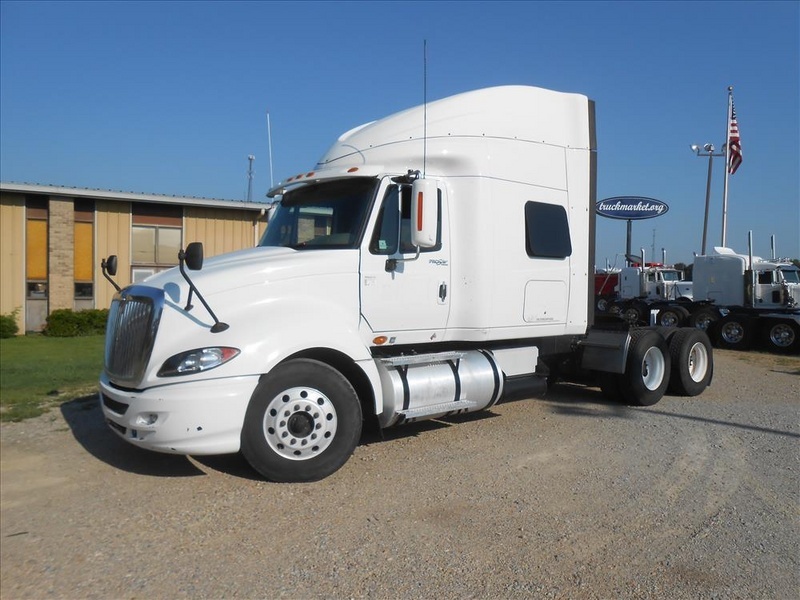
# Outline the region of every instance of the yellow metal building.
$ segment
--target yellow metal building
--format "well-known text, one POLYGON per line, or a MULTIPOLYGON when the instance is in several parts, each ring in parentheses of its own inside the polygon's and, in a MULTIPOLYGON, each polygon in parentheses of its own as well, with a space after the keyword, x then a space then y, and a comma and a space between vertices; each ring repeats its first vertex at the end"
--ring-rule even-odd
POLYGON ((178 265, 178 250, 194 240, 204 243, 204 255, 208 257, 256 245, 265 228, 267 203, 133 193, 32 184, 0 183, 0 314, 16 313, 20 332, 41 330, 49 313, 57 309, 107 308, 115 291, 103 277, 100 266, 102 259, 113 254, 118 255, 118 273, 115 279, 121 286, 142 280, 150 274, 178 265))

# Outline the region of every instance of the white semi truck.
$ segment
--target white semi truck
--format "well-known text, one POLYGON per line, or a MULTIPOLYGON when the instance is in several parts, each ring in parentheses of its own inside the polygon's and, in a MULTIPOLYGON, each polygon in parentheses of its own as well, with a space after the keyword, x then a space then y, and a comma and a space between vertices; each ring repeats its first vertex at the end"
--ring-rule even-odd
MULTIPOLYGON (((713 317, 715 321, 712 332, 718 345, 725 348, 746 349, 759 342, 769 350, 784 353, 800 353, 800 269, 789 261, 767 260, 752 254, 738 254, 730 248, 714 247, 714 253, 695 257, 693 272, 693 287, 695 299, 703 299, 711 304, 704 307, 704 311, 714 310, 713 317)), ((748 245, 752 249, 752 238, 748 245)))
MULTIPOLYGON (((614 295, 599 296, 598 310, 617 315, 630 324, 647 324, 651 319, 663 327, 686 325, 706 330, 715 344, 722 348, 745 350, 755 346, 774 352, 792 354, 800 353, 800 269, 788 260, 767 260, 749 253, 745 255, 725 247, 715 247, 712 254, 695 256, 692 282, 683 282, 677 270, 654 265, 643 269, 637 266, 625 268, 602 279, 605 289, 614 284, 614 295), (607 308, 601 308, 601 299, 607 308)), ((600 280, 604 275, 595 275, 600 280)))
POLYGON ((284 181, 268 194, 279 201, 258 247, 202 261, 202 247, 193 242, 179 255, 181 266, 119 291, 110 307, 104 367, 100 382, 102 410, 111 428, 134 446, 162 452, 202 455, 240 452, 259 473, 274 481, 312 481, 330 475, 345 463, 358 443, 365 419, 381 428, 486 409, 503 400, 535 396, 560 377, 599 382, 604 392, 632 405, 658 403, 668 387, 678 394, 699 395, 711 381, 714 360, 707 334, 696 329, 601 328, 593 324, 594 221, 596 156, 594 103, 584 96, 521 86, 504 86, 469 92, 416 107, 354 129, 341 136, 312 168, 284 181))
POLYGON ((673 267, 666 266, 666 261, 659 263, 644 263, 644 249, 641 249, 641 257, 636 257, 640 262, 624 268, 613 274, 616 283, 613 295, 606 295, 596 301, 597 310, 618 314, 627 321, 633 323, 649 323, 651 312, 655 311, 656 324, 667 327, 682 326, 690 321, 690 312, 687 307, 693 297, 692 282, 684 281, 683 272, 673 267))

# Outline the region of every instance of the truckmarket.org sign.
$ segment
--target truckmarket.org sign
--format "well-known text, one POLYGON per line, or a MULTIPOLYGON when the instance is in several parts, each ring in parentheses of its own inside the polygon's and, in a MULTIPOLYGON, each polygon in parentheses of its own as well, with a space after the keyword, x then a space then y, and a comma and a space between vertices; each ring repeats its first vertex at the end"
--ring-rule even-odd
POLYGON ((602 216, 610 218, 628 220, 638 220, 651 218, 660 216, 668 212, 669 208, 665 202, 650 198, 634 196, 619 196, 598 201, 596 205, 596 213, 602 216))

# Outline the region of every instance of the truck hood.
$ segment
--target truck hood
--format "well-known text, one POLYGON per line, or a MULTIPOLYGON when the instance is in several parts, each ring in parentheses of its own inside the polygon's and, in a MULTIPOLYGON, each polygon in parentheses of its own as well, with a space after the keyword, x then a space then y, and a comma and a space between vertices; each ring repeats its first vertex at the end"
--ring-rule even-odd
MULTIPOLYGON (((321 274, 354 273, 358 270, 358 250, 308 250, 298 251, 293 249, 280 247, 256 247, 213 257, 204 261, 202 270, 186 272, 203 295, 210 296, 222 291, 228 291, 255 285, 262 285, 278 281, 313 276, 321 274)), ((173 268, 150 277, 142 284, 167 290, 176 284, 182 289, 188 287, 178 268, 173 268)))

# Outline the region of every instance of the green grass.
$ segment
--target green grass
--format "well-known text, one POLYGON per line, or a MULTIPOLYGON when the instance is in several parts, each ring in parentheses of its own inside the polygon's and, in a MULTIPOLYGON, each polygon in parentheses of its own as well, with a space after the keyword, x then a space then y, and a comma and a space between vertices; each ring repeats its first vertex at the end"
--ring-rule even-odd
POLYGON ((67 338, 58 338, 30 335, 0 340, 0 421, 18 421, 37 416, 62 403, 96 393, 98 379, 103 365, 104 335, 67 338))

